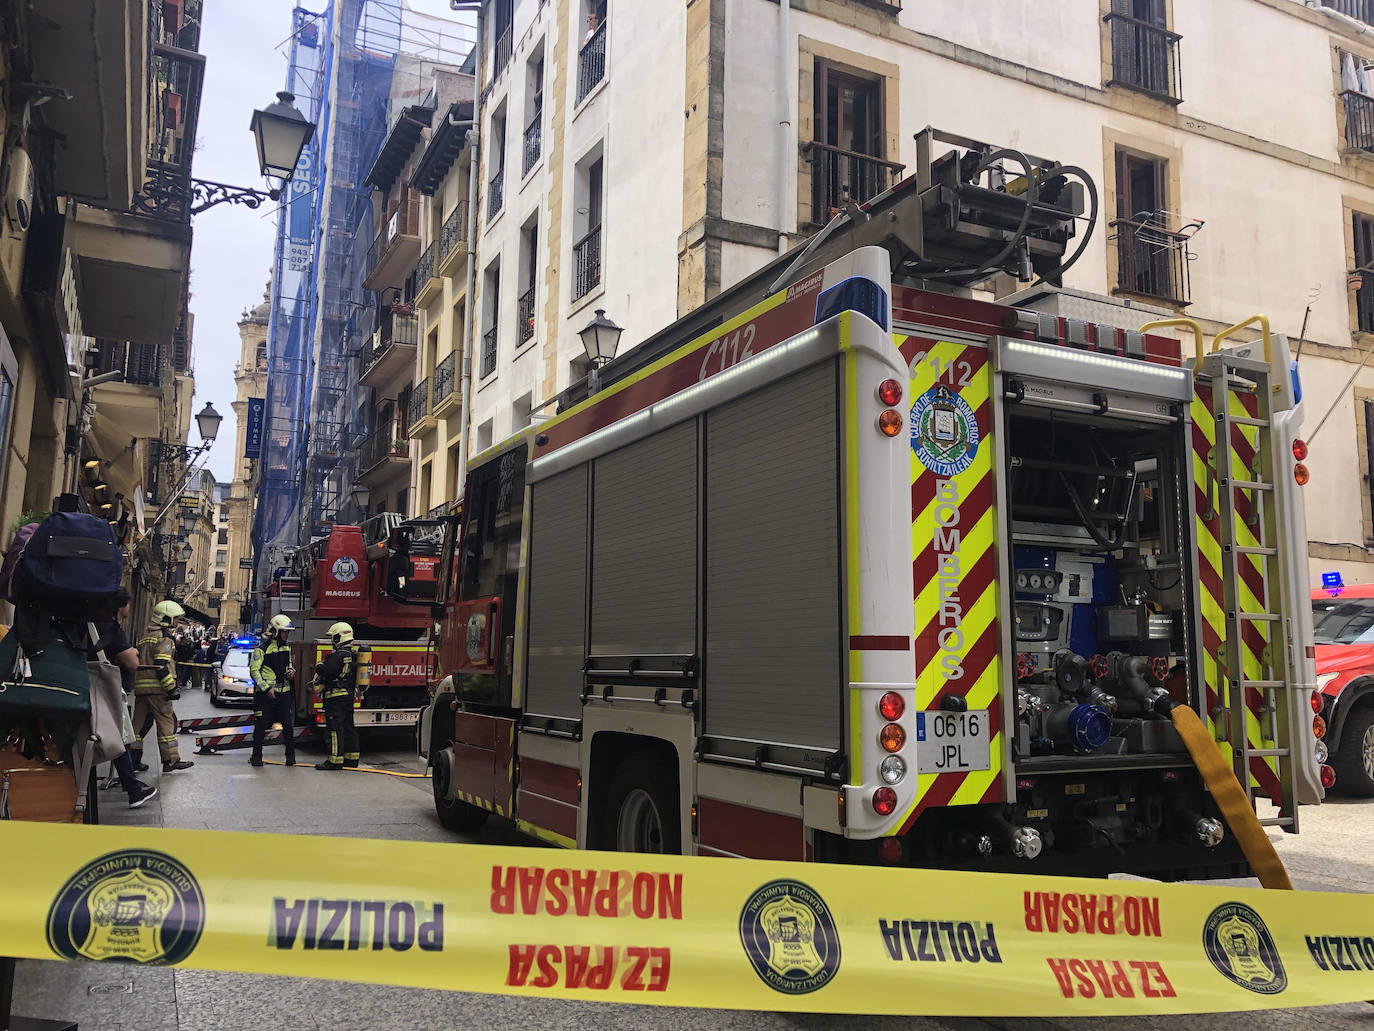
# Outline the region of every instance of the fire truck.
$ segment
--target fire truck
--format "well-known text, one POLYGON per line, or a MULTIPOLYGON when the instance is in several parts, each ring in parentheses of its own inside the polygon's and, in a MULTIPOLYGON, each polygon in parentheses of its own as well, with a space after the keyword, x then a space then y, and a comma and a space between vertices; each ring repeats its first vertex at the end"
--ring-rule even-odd
POLYGON ((916 173, 866 204, 848 204, 820 234, 563 393, 556 414, 472 459, 459 516, 447 522, 435 596, 440 674, 419 722, 439 819, 448 829, 473 831, 493 812, 550 844, 611 850, 1096 875, 1125 871, 1165 879, 1242 876, 1248 865, 1168 714, 1173 703, 1191 705, 1264 821, 1296 833, 1300 805, 1323 796, 1312 728, 1312 634, 1305 573, 1300 383, 1285 340, 1258 317, 1205 341, 1201 328, 1177 319, 1145 320, 1130 305, 1059 288, 1061 273, 1083 253, 1096 216, 1096 190, 1083 170, 929 129, 918 135, 916 173), (973 292, 993 276, 1037 282, 999 302, 973 292))
POLYGON ((432 600, 439 557, 441 524, 384 513, 360 525, 336 525, 291 556, 289 564, 277 573, 269 590, 269 616, 284 611, 298 628, 291 639, 296 671, 295 704, 297 726, 324 726, 323 705, 319 686, 312 683, 313 669, 333 648, 326 629, 337 621, 351 623, 365 663, 370 663, 366 685, 355 704, 355 722, 360 731, 414 726, 431 678, 430 617, 424 610, 399 603, 384 589, 395 548, 403 549, 410 558, 409 579, 402 581, 416 600, 432 600))

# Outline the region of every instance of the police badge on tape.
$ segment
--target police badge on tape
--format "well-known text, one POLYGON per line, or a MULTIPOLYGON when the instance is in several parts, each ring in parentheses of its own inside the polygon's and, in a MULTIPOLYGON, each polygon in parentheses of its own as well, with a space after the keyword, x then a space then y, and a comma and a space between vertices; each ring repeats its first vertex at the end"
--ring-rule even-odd
POLYGON ((741 912, 739 927, 742 945, 756 973, 769 987, 783 994, 798 995, 816 991, 831 981, 839 969, 841 958, 840 942, 835 922, 824 900, 809 885, 793 880, 775 880, 757 889, 746 902, 741 912))
POLYGON ((1204 926, 1203 942, 1208 958, 1219 973, 1240 987, 1259 994, 1275 995, 1284 991, 1288 984, 1288 979, 1273 936, 1258 913, 1244 904, 1231 902, 1213 909, 1204 926))
POLYGON ((205 920, 204 894, 196 880, 181 862, 161 852, 131 849, 109 853, 88 863, 65 883, 49 909, 46 926, 48 943, 53 952, 66 959, 129 962, 151 965, 171 965, 189 958, 200 938, 205 920))
POLYGON ((910 413, 909 424, 911 447, 922 464, 936 475, 947 478, 958 475, 968 469, 976 456, 980 440, 980 435, 975 414, 964 398, 946 386, 938 384, 914 400, 910 413))

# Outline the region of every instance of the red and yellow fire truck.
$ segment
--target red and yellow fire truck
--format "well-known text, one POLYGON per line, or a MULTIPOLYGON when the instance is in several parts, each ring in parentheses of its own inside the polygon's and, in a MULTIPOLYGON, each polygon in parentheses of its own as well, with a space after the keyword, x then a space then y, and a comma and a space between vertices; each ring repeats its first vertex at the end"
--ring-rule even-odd
POLYGON ((555 415, 474 458, 466 478, 463 514, 449 523, 438 575, 439 674, 419 727, 441 822, 470 831, 495 812, 535 837, 568 847, 1088 874, 1128 871, 1162 878, 1239 876, 1247 865, 1168 714, 1173 703, 1190 704, 1250 798, 1272 800, 1265 819, 1296 832, 1299 803, 1321 800, 1311 723, 1313 682, 1301 495, 1300 389, 1285 340, 1257 318, 1206 343, 1196 326, 1121 324, 1134 313, 1110 300, 1042 286, 999 304, 973 297, 969 288, 996 273, 1053 281, 1082 251, 1097 202, 1079 169, 926 131, 915 175, 862 207, 853 204, 816 238, 568 390, 555 415))
POLYGON ((398 603, 384 589, 394 546, 404 547, 410 557, 409 591, 418 601, 433 597, 439 554, 439 522, 403 521, 399 516, 376 517, 362 526, 338 525, 297 553, 269 589, 270 614, 285 612, 298 627, 292 638, 293 662, 298 673, 295 691, 297 726, 323 726, 323 705, 318 686, 311 683, 313 669, 333 649, 326 629, 337 621, 350 623, 368 666, 367 684, 355 704, 355 721, 360 731, 413 726, 433 675, 429 637, 432 621, 423 609, 398 603))

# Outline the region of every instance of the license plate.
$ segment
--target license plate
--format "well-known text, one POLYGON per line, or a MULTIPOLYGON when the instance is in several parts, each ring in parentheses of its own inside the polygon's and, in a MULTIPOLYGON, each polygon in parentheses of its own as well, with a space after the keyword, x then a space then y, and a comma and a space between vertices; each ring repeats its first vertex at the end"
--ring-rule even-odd
POLYGON ((360 719, 354 722, 363 722, 374 725, 414 725, 417 721, 418 713, 413 711, 404 711, 392 712, 388 711, 372 712, 361 711, 356 714, 360 719))
POLYGON ((987 710, 963 712, 916 712, 917 765, 919 773, 954 773, 986 770, 990 769, 990 724, 987 710))

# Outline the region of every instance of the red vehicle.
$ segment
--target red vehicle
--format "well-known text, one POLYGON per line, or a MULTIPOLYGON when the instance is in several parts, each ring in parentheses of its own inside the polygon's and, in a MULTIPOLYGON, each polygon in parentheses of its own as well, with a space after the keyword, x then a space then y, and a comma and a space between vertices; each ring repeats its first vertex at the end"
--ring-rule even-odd
POLYGON ((1334 597, 1326 590, 1312 591, 1317 685, 1323 697, 1322 718, 1326 726, 1325 736, 1318 743, 1318 756, 1336 771, 1335 787, 1339 792, 1367 797, 1374 796, 1374 584, 1347 587, 1334 597))
POLYGON ((356 642, 370 654, 370 680, 355 705, 355 721, 359 729, 414 726, 431 675, 430 616, 424 608, 400 604, 384 591, 389 565, 395 563, 398 550, 403 554, 412 597, 433 597, 439 545, 427 545, 427 537, 438 532, 438 522, 404 521, 398 515, 377 517, 362 526, 338 525, 298 553, 290 569, 274 582, 268 593, 273 615, 280 611, 290 616, 298 629, 293 638, 293 660, 297 670, 296 723, 323 726, 323 706, 318 689, 311 685, 311 672, 333 647, 325 633, 332 623, 345 620, 354 627, 356 642))

